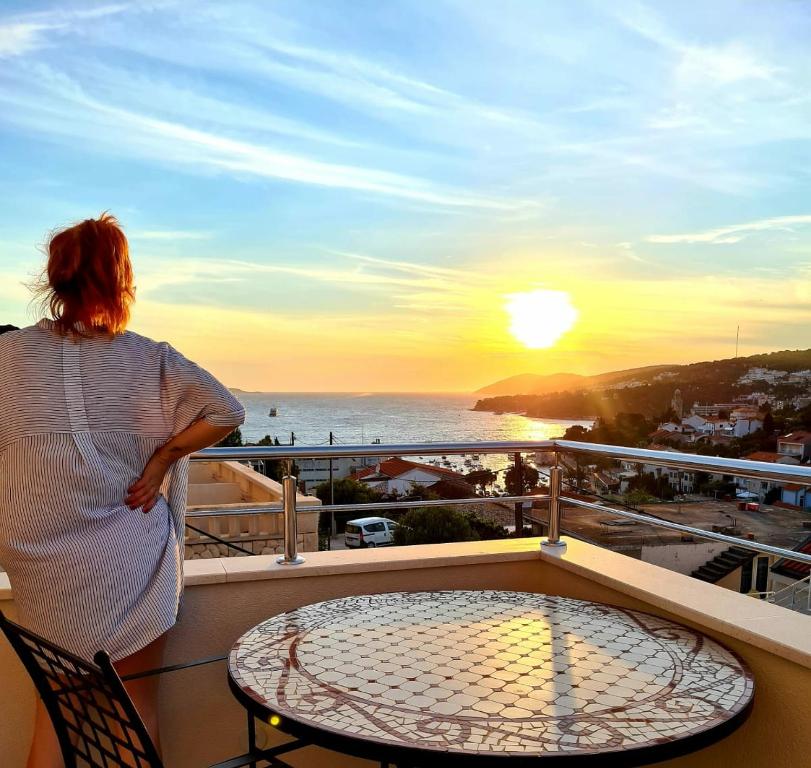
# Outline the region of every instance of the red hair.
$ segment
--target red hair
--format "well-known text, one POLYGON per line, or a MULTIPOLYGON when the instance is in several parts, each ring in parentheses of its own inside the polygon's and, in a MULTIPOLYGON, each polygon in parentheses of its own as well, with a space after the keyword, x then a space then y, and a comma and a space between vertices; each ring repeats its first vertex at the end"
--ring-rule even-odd
POLYGON ((62 334, 74 333, 82 335, 88 331, 99 331, 114 335, 124 331, 129 320, 130 308, 135 296, 132 267, 129 256, 127 239, 115 217, 105 212, 97 219, 89 219, 53 233, 47 244, 48 261, 38 290, 43 296, 43 304, 50 312, 57 331, 62 334), (80 323, 84 325, 84 331, 76 325, 80 323))

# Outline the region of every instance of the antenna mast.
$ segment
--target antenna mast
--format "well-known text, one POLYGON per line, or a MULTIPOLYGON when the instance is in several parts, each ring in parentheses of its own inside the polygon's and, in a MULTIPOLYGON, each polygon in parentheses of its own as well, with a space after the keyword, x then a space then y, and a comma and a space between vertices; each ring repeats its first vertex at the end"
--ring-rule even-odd
POLYGON ((739 342, 739 335, 740 327, 739 325, 737 326, 736 335, 735 354, 735 358, 739 357, 738 356, 739 342))

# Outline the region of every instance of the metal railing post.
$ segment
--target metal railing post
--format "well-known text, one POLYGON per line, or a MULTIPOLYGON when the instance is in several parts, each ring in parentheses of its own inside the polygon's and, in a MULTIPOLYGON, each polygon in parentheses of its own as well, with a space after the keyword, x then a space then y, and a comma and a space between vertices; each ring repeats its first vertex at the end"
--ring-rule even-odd
POLYGON ((560 466, 558 466, 556 457, 556 464, 550 470, 549 526, 548 531, 548 536, 540 542, 542 547, 565 547, 566 543, 560 540, 560 529, 561 507, 560 495, 561 491, 561 479, 562 471, 560 466))
MULTIPOLYGON (((520 496, 524 496, 523 466, 523 462, 521 453, 517 452, 513 455, 514 481, 516 490, 515 495, 520 496)), ((523 510, 523 502, 515 502, 514 509, 515 537, 523 537, 524 533, 523 510)))
POLYGON ((290 460, 285 460, 285 474, 282 481, 283 493, 284 527, 284 555, 277 558, 276 563, 284 565, 296 565, 304 562, 304 558, 297 553, 297 511, 296 507, 297 479, 291 475, 292 469, 290 460))

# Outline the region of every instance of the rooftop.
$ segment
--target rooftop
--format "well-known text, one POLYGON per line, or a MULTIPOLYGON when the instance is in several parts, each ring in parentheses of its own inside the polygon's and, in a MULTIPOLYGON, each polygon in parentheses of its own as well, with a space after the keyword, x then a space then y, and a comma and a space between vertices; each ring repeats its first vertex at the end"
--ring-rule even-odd
MULTIPOLYGON (((779 574, 796 580, 800 580, 808 577, 811 572, 811 566, 807 563, 793 561, 786 558, 781 558, 772 567, 772 571, 779 574)), ((800 553, 811 554, 811 536, 809 536, 800 544, 792 549, 800 553)))
POLYGON ((796 431, 783 436, 782 436, 777 439, 781 442, 788 442, 806 444, 811 443, 811 432, 803 431, 796 431))
POLYGON ((418 470, 454 479, 463 480, 463 475, 452 470, 440 466, 415 462, 398 457, 392 457, 380 462, 376 468, 369 467, 357 471, 351 477, 358 480, 384 478, 394 479, 414 470, 418 470))

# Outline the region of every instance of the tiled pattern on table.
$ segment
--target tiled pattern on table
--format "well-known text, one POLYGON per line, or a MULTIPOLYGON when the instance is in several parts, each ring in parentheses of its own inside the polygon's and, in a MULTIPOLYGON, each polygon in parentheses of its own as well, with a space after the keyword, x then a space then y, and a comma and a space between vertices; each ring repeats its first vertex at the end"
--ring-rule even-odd
POLYGON ((541 594, 488 591, 442 591, 358 596, 315 604, 272 618, 245 634, 232 651, 229 670, 239 686, 274 713, 312 726, 389 744, 457 751, 529 753, 614 751, 675 740, 715 727, 745 707, 753 695, 753 681, 746 667, 733 653, 696 630, 647 614, 601 604, 541 594))

